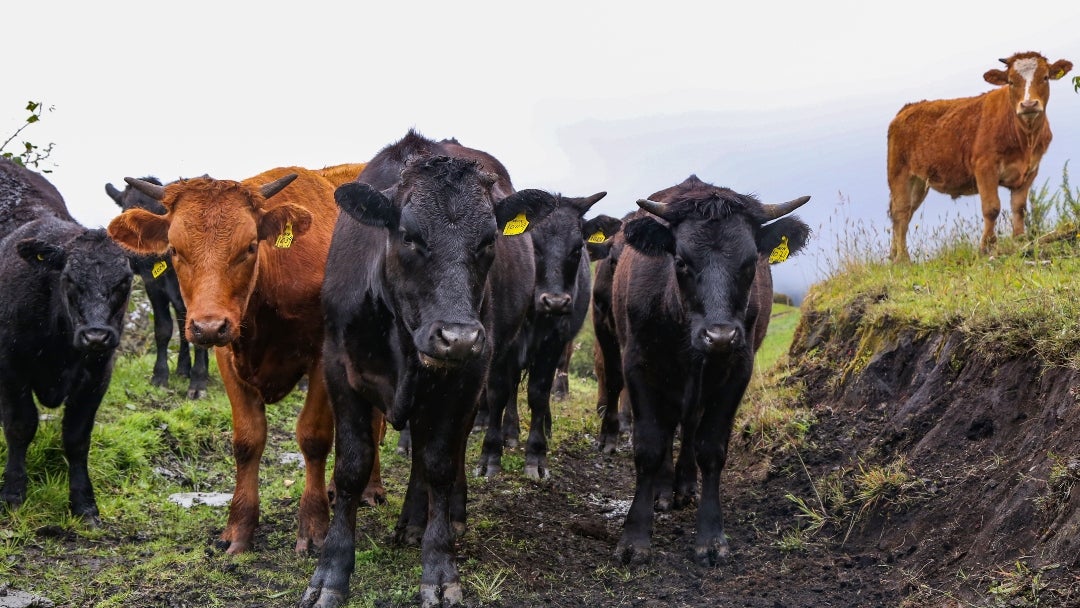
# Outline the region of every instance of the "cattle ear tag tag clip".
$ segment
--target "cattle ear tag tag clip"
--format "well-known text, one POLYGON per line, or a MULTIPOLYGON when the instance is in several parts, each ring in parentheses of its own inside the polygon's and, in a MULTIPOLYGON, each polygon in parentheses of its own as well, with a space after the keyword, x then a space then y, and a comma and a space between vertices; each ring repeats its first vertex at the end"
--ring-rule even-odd
POLYGON ((287 248, 291 247, 294 238, 291 221, 287 221, 282 233, 277 238, 275 242, 275 248, 287 248))
POLYGON ((783 262, 787 259, 790 253, 788 245, 788 237, 782 235, 781 241, 772 251, 769 258, 769 263, 772 264, 783 262))
POLYGON ((167 264, 165 260, 161 260, 154 264, 151 273, 153 278, 158 278, 164 273, 167 268, 167 264))
POLYGON ((588 237, 587 242, 596 244, 603 243, 606 239, 606 235, 601 231, 599 230, 594 233, 588 237))
POLYGON ((514 218, 507 222, 503 231, 503 235, 510 236, 522 234, 525 231, 529 224, 524 212, 520 213, 514 218))

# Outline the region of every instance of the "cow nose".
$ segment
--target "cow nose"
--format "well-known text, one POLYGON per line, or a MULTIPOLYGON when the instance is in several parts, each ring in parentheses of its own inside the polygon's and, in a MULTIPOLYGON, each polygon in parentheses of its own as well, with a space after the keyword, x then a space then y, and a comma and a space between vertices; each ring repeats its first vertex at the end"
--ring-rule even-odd
POLYGON ((190 321, 191 335, 191 341, 200 346, 215 345, 225 345, 229 340, 230 325, 228 320, 224 318, 212 319, 194 320, 190 321))
POLYGON ((570 312, 572 297, 570 294, 564 294, 542 293, 539 298, 539 304, 538 308, 539 312, 550 314, 565 314, 570 312))
POLYGON ((83 348, 91 350, 105 350, 115 345, 114 337, 115 333, 111 328, 95 327, 89 327, 80 330, 77 335, 78 345, 83 348))
POLYGON ((737 327, 730 325, 713 325, 702 329, 701 336, 701 341, 704 346, 706 351, 716 353, 726 352, 731 350, 735 344, 738 334, 737 327))
POLYGON ((1040 102, 1037 100, 1025 100, 1020 103, 1021 110, 1026 111, 1039 111, 1040 102))
POLYGON ((431 349, 434 356, 444 359, 462 360, 479 353, 483 346, 484 334, 483 326, 476 324, 462 324, 449 323, 438 326, 433 333, 431 349))

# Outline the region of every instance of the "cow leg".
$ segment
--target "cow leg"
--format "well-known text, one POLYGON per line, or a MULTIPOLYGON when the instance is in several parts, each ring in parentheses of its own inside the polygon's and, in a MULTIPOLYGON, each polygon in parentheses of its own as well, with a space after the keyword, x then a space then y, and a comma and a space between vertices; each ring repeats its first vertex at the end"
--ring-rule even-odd
POLYGON ((729 557, 730 551, 724 531, 720 500, 720 477, 726 462, 727 450, 735 413, 750 379, 752 368, 752 358, 747 357, 742 369, 732 371, 731 379, 702 400, 706 405, 694 441, 702 477, 702 493, 697 513, 696 540, 694 551, 695 559, 700 566, 715 566, 729 557))
POLYGON ((187 399, 200 399, 206 396, 208 391, 209 363, 209 349, 198 346, 192 346, 194 353, 194 364, 190 372, 190 380, 187 395, 187 399))
POLYGON ((458 477, 458 469, 463 469, 461 444, 465 441, 464 420, 450 412, 441 412, 426 424, 421 425, 424 430, 414 429, 414 460, 420 464, 421 478, 425 480, 428 518, 421 544, 422 571, 420 588, 421 604, 424 608, 461 605, 463 593, 453 554, 454 533, 451 527, 451 499, 458 477))
POLYGON ((531 426, 526 448, 525 475, 530 478, 538 480, 549 476, 547 457, 548 449, 548 441, 551 435, 552 421, 550 407, 551 387, 560 357, 564 350, 564 345, 553 339, 544 339, 534 353, 528 376, 528 401, 531 413, 531 426))
POLYGON ((386 502, 386 491, 382 484, 381 477, 381 467, 380 452, 378 448, 384 440, 386 429, 386 420, 382 411, 377 408, 372 408, 371 415, 371 428, 376 448, 374 452, 372 470, 362 497, 362 503, 373 507, 386 502))
POLYGON ((652 526, 654 515, 654 491, 656 479, 663 464, 665 454, 670 453, 674 432, 674 422, 670 422, 662 414, 667 409, 662 396, 649 389, 640 379, 642 375, 639 369, 636 373, 626 373, 635 420, 633 431, 633 443, 635 459, 635 494, 624 523, 623 532, 616 548, 615 558, 625 564, 646 562, 650 554, 652 526))
POLYGON ((176 372, 179 375, 190 378, 192 368, 191 351, 192 345, 188 342, 185 329, 186 325, 186 309, 178 296, 171 304, 176 311, 176 317, 179 342, 176 372), (176 300, 180 300, 179 307, 176 300))
POLYGON ((267 429, 264 403, 261 396, 255 388, 240 378, 234 368, 231 351, 226 347, 215 348, 218 366, 231 406, 233 430, 233 451, 236 469, 236 484, 229 512, 228 523, 218 542, 219 548, 224 548, 229 555, 249 550, 259 518, 258 468, 265 446, 267 429))
POLYGON ((374 408, 348 385, 344 368, 327 363, 327 381, 333 409, 336 447, 333 477, 335 489, 332 519, 314 574, 299 603, 300 608, 336 608, 345 604, 349 591, 349 581, 355 565, 355 532, 357 511, 365 484, 371 475, 377 449, 370 416, 374 408))
POLYGON ((26 457, 29 445, 36 433, 39 419, 37 409, 28 387, 17 385, 7 377, 0 385, 0 420, 7 445, 7 461, 5 466, 3 483, 0 487, 0 503, 12 508, 17 508, 25 501, 27 484, 26 457))
POLYGON ((563 401, 569 397, 569 384, 568 375, 570 362, 574 351, 574 342, 572 339, 567 342, 557 367, 552 389, 552 398, 558 401, 563 401))
POLYGON ((514 381, 511 388, 508 393, 507 401, 502 416, 502 433, 504 446, 512 449, 517 448, 520 434, 520 420, 517 399, 520 382, 514 381))
POLYGON ((980 253, 989 254, 993 252, 997 240, 996 231, 996 225, 1000 212, 1000 199, 998 193, 998 186, 997 173, 994 167, 976 167, 976 182, 981 201, 982 214, 984 219, 984 229, 980 244, 980 253))
POLYGON ((666 447, 654 481, 654 510, 664 512, 671 510, 673 502, 673 489, 675 473, 673 463, 673 444, 666 447))
POLYGON ((95 526, 100 524, 99 513, 88 471, 88 457, 92 431, 96 414, 108 385, 112 364, 108 362, 101 365, 95 370, 86 370, 87 377, 95 379, 88 385, 76 386, 66 401, 62 423, 62 438, 69 471, 69 504, 72 514, 83 519, 88 525, 95 526))
POLYGON ((623 379, 619 346, 615 336, 599 323, 594 325, 596 340, 594 346, 595 369, 598 381, 597 411, 602 419, 599 440, 600 451, 605 454, 613 454, 618 446, 620 430, 620 395, 623 389, 623 379))
POLYGON ((427 499, 427 491, 423 478, 424 474, 417 448, 419 444, 414 441, 408 483, 400 515, 394 531, 394 541, 399 544, 410 546, 420 546, 427 523, 428 510, 427 499))
POLYGON ((296 553, 305 553, 322 545, 329 525, 329 505, 325 482, 326 459, 332 446, 334 434, 334 418, 330 405, 321 364, 317 364, 308 370, 309 388, 296 425, 297 441, 305 460, 305 485, 300 501, 298 534, 295 549, 296 553))
POLYGON ((928 193, 928 185, 926 181, 914 175, 904 174, 905 175, 890 178, 890 201, 889 216, 892 222, 892 240, 890 254, 890 259, 895 262, 906 262, 910 261, 907 242, 907 236, 911 220, 928 193))
POLYGON ((677 510, 693 504, 697 496, 696 428, 696 420, 693 419, 693 415, 688 415, 682 420, 679 457, 675 468, 673 505, 677 510))
POLYGON ((1015 237, 1025 234, 1025 218, 1030 187, 1030 183, 1018 188, 1010 191, 1011 219, 1012 234, 1015 237))
MULTIPOLYGON (((155 362, 150 383, 155 386, 167 387, 169 378, 169 344, 173 330, 173 320, 170 309, 170 305, 167 294, 159 288, 150 287, 146 291, 154 314, 154 333, 156 353, 155 362)), ((180 332, 183 334, 182 324, 180 332)))
POLYGON ((488 422, 480 457, 475 472, 476 476, 494 477, 502 471, 501 460, 504 445, 503 422, 504 411, 511 395, 516 393, 516 388, 520 378, 520 371, 512 360, 514 356, 509 356, 504 360, 494 365, 486 387, 488 422))

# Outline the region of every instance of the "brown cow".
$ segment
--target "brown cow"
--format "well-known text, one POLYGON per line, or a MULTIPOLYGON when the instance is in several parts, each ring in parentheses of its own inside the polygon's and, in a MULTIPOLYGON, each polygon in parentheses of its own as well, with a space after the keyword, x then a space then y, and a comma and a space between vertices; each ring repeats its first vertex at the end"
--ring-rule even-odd
MULTIPOLYGON (((266 439, 265 405, 283 399, 307 372, 310 386, 297 425, 297 441, 304 456, 306 481, 301 500, 296 551, 301 552, 322 545, 328 527, 329 508, 325 482, 325 461, 333 440, 333 418, 325 387, 321 362, 323 325, 320 292, 328 249, 338 210, 333 199, 334 186, 319 174, 300 167, 273 169, 241 182, 197 177, 161 186, 126 177, 127 183, 163 203, 168 213, 162 216, 138 209, 126 211, 110 222, 109 234, 125 247, 142 254, 171 254, 187 311, 186 332, 191 343, 214 347, 219 369, 232 406, 233 447, 238 477, 227 526, 220 539, 230 555, 249 549, 259 516, 258 470, 266 439)), ((385 495, 373 473, 366 495, 385 495)))
POLYGON ((1049 95, 1049 80, 1059 80, 1073 68, 1071 62, 1063 59, 1051 64, 1039 53, 1025 52, 1000 60, 1008 66, 1006 70, 989 70, 983 79, 999 88, 975 97, 917 102, 905 105, 890 124, 888 131, 888 180, 890 191, 889 215, 892 221, 891 260, 909 261, 906 238, 911 218, 931 188, 954 198, 979 193, 985 224, 980 249, 987 254, 996 242, 995 224, 1000 212, 999 185, 1010 189, 1013 236, 1023 234, 1025 209, 1029 190, 1037 174, 1039 163, 1051 140, 1051 133, 1045 111, 1049 95))
POLYGON ((367 163, 348 163, 336 165, 328 166, 314 171, 331 182, 336 187, 356 180, 356 179, 363 170, 367 163))

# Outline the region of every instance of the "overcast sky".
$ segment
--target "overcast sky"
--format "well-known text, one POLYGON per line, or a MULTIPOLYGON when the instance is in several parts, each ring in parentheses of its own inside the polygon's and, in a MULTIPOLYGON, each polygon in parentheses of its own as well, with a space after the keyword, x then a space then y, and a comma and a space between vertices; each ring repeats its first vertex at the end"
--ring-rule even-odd
MULTIPOLYGON (((817 234, 819 248, 776 268, 777 288, 799 295, 823 273, 822 249, 843 235, 834 225, 854 221, 885 228, 888 194, 885 178, 886 128, 898 109, 908 101, 976 95, 991 89, 981 75, 1011 53, 1036 49, 1052 61, 1065 58, 1080 65, 1080 2, 1048 2, 1026 5, 995 0, 973 3, 909 0, 899 5, 851 1, 730 3, 652 2, 383 2, 379 3, 279 2, 194 2, 6 3, 0 33, 5 55, 0 101, 0 142, 24 121, 26 100, 41 100, 55 109, 22 133, 36 144, 55 142, 50 177, 78 220, 89 226, 105 225, 119 211, 103 191, 106 181, 123 187, 122 177, 152 175, 168 180, 207 173, 222 179, 244 179, 276 166, 316 167, 365 160, 412 128, 434 139, 457 137, 461 143, 492 153, 506 165, 517 188, 536 187, 580 197, 605 189, 610 195, 593 209, 619 216, 633 208, 636 199, 695 175, 775 203, 809 193, 813 198, 801 213, 817 234)), ((1069 77, 1052 83, 1048 113, 1055 136, 1039 175, 1057 185, 1065 161, 1080 154, 1080 96, 1073 91, 1069 77)), ((915 222, 940 223, 941 212, 977 220, 977 197, 956 201, 932 192, 915 222)))

